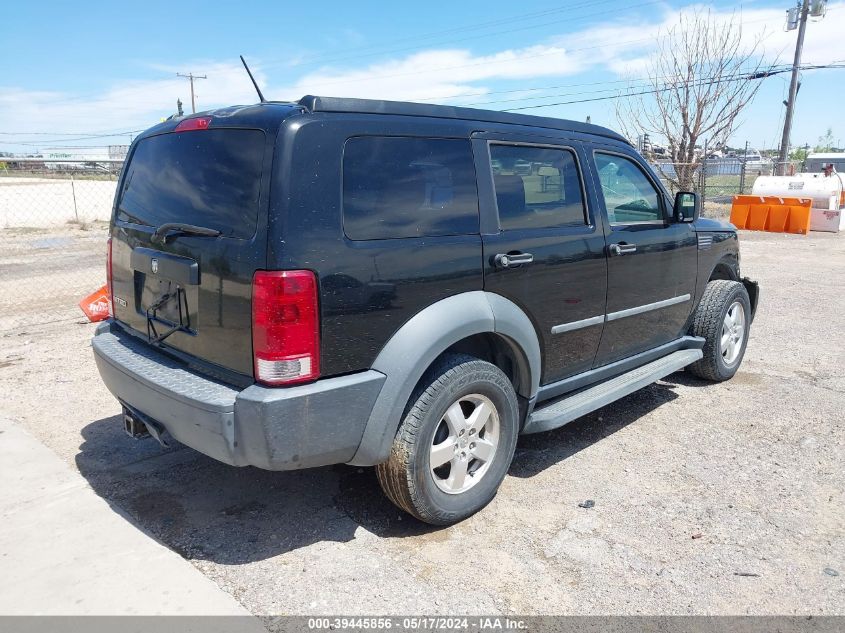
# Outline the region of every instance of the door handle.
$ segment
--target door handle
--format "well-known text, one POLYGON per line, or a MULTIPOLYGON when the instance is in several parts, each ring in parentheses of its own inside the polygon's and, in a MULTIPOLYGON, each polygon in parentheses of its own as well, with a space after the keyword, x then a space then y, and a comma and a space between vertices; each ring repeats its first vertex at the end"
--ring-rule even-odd
POLYGON ((637 249, 636 244, 619 243, 617 244, 610 244, 608 248, 611 255, 621 256, 622 255, 635 253, 637 249))
POLYGON ((528 264, 533 262, 533 255, 530 253, 525 253, 505 254, 501 253, 494 256, 494 265, 498 268, 504 269, 524 264, 528 264))

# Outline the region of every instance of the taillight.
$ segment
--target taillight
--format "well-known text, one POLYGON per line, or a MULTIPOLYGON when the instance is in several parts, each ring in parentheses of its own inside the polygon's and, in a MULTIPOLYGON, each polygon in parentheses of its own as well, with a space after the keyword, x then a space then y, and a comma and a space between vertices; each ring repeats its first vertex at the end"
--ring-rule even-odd
POLYGON ((107 280, 108 296, 109 314, 114 317, 114 310, 113 279, 113 242, 112 237, 109 237, 107 241, 107 280))
POLYGON ((270 385, 299 383, 319 378, 319 321, 316 277, 312 271, 257 271, 254 276, 252 290, 252 332, 255 380, 270 385))
POLYGON ((198 130, 204 130, 208 128, 211 121, 211 117, 195 117, 193 118, 185 119, 178 124, 174 130, 174 132, 180 132, 198 130))

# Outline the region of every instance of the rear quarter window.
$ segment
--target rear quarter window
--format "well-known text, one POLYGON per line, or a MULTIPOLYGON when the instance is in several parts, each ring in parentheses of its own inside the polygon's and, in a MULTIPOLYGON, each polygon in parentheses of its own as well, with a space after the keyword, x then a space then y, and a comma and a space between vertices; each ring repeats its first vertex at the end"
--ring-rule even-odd
POLYGON ((362 136, 347 139, 343 159, 343 225, 346 236, 353 240, 429 237, 479 233, 477 188, 470 142, 466 139, 446 139, 362 136))

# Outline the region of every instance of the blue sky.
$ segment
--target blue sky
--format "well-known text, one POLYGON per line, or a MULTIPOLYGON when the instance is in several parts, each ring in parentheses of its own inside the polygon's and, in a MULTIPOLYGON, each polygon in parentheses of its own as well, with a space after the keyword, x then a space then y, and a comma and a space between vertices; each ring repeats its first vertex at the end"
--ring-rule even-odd
MULTIPOLYGON (((174 73, 192 71, 209 77, 197 83, 198 110, 256 100, 237 57, 242 52, 251 64, 268 99, 295 99, 306 93, 417 100, 501 109, 608 96, 625 87, 629 78, 641 79, 657 33, 675 22, 679 13, 706 6, 723 19, 741 20, 748 40, 761 36, 767 59, 791 62, 795 32, 783 33, 784 11, 789 2, 707 3, 601 0, 503 2, 496 0, 411 3, 351 2, 151 2, 138 3, 98 2, 14 2, 4 7, 0 30, 5 52, 0 61, 0 151, 33 151, 42 147, 127 142, 128 135, 87 140, 86 135, 145 129, 174 111, 177 96, 190 108, 189 87, 174 73)), ((793 133, 793 144, 814 143, 831 126, 836 140, 845 137, 840 105, 845 99, 845 68, 804 72, 793 133)), ((767 79, 731 141, 768 149, 778 143, 789 74, 767 79)), ((845 1, 831 2, 825 20, 809 24, 804 61, 819 64, 845 60, 845 1)), ((613 100, 530 109, 525 112, 583 120, 618 128, 613 100)))

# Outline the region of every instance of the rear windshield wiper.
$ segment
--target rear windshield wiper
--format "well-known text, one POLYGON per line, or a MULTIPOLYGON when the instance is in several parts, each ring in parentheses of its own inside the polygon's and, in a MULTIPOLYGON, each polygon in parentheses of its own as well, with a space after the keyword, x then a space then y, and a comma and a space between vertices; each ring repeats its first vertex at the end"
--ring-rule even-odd
POLYGON ((183 223, 164 223, 156 228, 151 239, 154 243, 159 243, 164 244, 169 236, 186 235, 208 237, 216 237, 221 235, 221 231, 214 229, 183 223))

